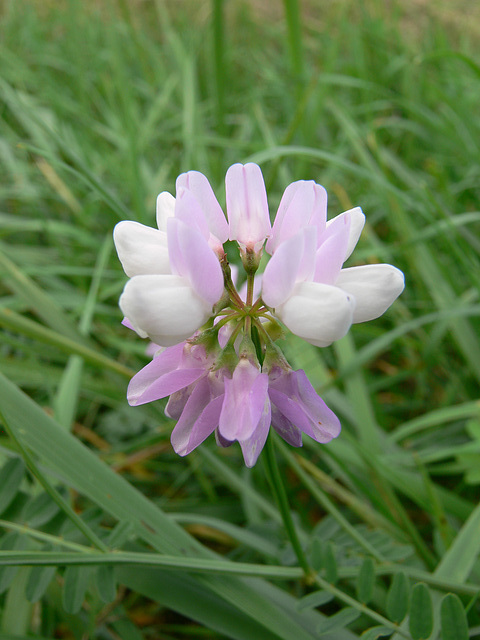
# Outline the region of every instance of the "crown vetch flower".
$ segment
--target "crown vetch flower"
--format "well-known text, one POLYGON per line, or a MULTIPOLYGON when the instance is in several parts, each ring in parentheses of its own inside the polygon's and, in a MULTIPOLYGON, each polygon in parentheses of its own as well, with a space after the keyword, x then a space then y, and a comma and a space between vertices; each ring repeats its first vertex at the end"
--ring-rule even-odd
POLYGON ((221 298, 223 291, 223 278, 221 266, 216 255, 199 230, 188 226, 178 218, 170 218, 167 223, 167 240, 171 274, 135 275, 127 282, 119 302, 120 307, 135 329, 141 335, 147 335, 153 342, 166 346, 172 345, 192 335, 212 314, 213 306, 221 298))
POLYGON ((243 249, 249 249, 255 252, 260 250, 271 230, 266 190, 261 171, 257 164, 249 163, 245 165, 235 164, 229 168, 226 175, 226 206, 229 223, 229 238, 238 242, 243 249))
POLYGON ((287 328, 297 335, 317 346, 323 347, 344 336, 352 324, 374 319, 382 315, 404 289, 404 277, 402 272, 391 265, 385 264, 366 265, 359 267, 341 268, 353 250, 363 226, 364 217, 361 209, 357 208, 335 217, 319 236, 316 245, 312 244, 312 233, 305 237, 306 229, 300 231, 280 244, 265 269, 262 280, 262 299, 287 328))
POLYGON ((186 455, 213 433, 219 446, 226 447, 238 440, 247 466, 253 467, 265 443, 270 426, 292 446, 302 446, 302 433, 325 444, 340 434, 340 421, 315 391, 302 369, 294 372, 274 342, 282 333, 282 325, 316 346, 326 346, 345 335, 352 323, 364 322, 382 315, 404 288, 403 274, 390 264, 344 267, 360 236, 365 218, 359 206, 326 221, 327 199, 326 189, 312 181, 297 181, 286 187, 272 227, 269 217, 266 191, 260 168, 253 163, 232 165, 226 174, 226 218, 206 177, 194 170, 180 175, 176 183, 176 198, 165 192, 157 198, 157 230, 131 221, 120 222, 114 229, 115 246, 129 280, 118 302, 125 315, 124 324, 156 343, 153 360, 131 379, 126 397, 133 406, 169 397, 165 413, 177 422, 172 433, 172 446, 179 455, 186 455), (247 279, 238 293, 223 246, 228 239, 237 241, 247 279), (256 274, 264 247, 271 256, 262 275, 256 274))

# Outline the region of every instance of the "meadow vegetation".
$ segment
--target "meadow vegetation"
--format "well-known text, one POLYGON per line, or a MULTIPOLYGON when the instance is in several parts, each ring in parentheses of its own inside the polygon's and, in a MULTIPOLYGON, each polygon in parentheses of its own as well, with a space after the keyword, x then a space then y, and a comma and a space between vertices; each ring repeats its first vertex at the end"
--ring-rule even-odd
POLYGON ((105 0, 101 2, 5 0, 0 8, 0 423, 0 638, 137 639, 204 637, 242 640, 391 638, 462 640, 480 635, 480 507, 478 503, 480 479, 480 62, 478 58, 479 12, 472 3, 380 2, 213 1, 105 0), (342 436, 326 446, 306 441, 299 450, 274 442, 294 524, 313 572, 305 579, 290 545, 261 460, 246 470, 238 445, 220 451, 212 439, 184 459, 174 455, 169 440, 173 422, 163 415, 164 402, 132 408, 126 402, 127 380, 147 362, 146 343, 122 326, 117 301, 126 280, 113 248, 112 229, 123 218, 153 226, 156 194, 173 191, 177 174, 195 168, 207 176, 223 204, 225 171, 232 163, 251 161, 262 166, 273 214, 285 187, 295 179, 315 179, 329 191, 329 217, 359 204, 368 220, 352 264, 388 262, 405 271, 406 291, 381 319, 358 326, 333 346, 320 350, 290 335, 281 345, 293 366, 304 369, 317 390, 342 421, 342 436))

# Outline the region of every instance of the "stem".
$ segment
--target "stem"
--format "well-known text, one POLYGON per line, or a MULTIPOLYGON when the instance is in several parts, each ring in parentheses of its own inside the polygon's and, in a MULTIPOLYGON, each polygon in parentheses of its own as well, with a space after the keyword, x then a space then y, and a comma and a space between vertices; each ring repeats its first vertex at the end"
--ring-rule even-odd
POLYGON ((252 305, 253 300, 254 280, 254 276, 252 275, 248 275, 247 280, 247 292, 246 303, 247 307, 251 307, 252 305))
POLYGON ((322 589, 329 592, 342 602, 365 614, 372 619, 381 624, 388 627, 400 635, 408 639, 412 638, 395 623, 363 604, 359 602, 330 583, 316 574, 314 577, 314 582, 322 589))
POLYGON ((266 443, 264 461, 268 479, 279 508, 280 513, 289 539, 291 543, 300 565, 307 577, 311 577, 313 574, 300 543, 288 503, 288 499, 283 480, 278 467, 275 455, 273 436, 271 430, 266 443))
POLYGON ((236 319, 236 318, 240 318, 243 316, 237 311, 233 311, 228 313, 222 313, 222 320, 220 320, 215 324, 213 328, 217 331, 226 324, 236 319))
POLYGON ((227 346, 231 346, 233 347, 235 341, 240 331, 243 327, 242 323, 239 321, 233 331, 229 338, 227 343, 224 348, 224 350, 227 346))
POLYGON ((225 288, 230 296, 231 302, 240 309, 244 309, 245 307, 243 301, 240 297, 231 278, 231 272, 230 268, 225 256, 225 260, 221 260, 221 264, 223 272, 224 280, 224 284, 225 288))

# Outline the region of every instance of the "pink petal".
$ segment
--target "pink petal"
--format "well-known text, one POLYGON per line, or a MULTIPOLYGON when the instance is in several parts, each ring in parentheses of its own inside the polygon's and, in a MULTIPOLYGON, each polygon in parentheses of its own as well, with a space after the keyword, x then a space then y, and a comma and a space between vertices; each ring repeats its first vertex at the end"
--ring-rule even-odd
POLYGON ((181 416, 174 429, 171 436, 171 443, 176 453, 182 456, 186 455, 202 442, 214 431, 217 426, 223 400, 222 396, 212 399, 207 376, 197 383, 185 406, 181 416))
POLYGON ((337 277, 345 260, 350 231, 350 215, 343 215, 335 218, 320 238, 320 244, 315 257, 315 266, 314 281, 326 284, 334 284, 337 277))
POLYGON ((292 424, 312 438, 321 443, 326 443, 339 435, 341 428, 337 417, 314 390, 304 371, 300 370, 283 375, 271 383, 269 392, 272 403, 281 414, 292 424))
POLYGON ((273 254, 282 242, 286 241, 304 227, 314 225, 317 229, 317 237, 326 227, 327 194, 325 189, 311 180, 307 181, 300 180, 291 184, 286 188, 281 201, 273 224, 271 236, 267 241, 266 248, 267 252, 273 254))
POLYGON ((192 192, 202 211, 207 221, 210 232, 223 244, 228 238, 228 224, 224 214, 216 198, 208 180, 204 175, 196 171, 190 171, 179 176, 176 183, 177 192, 181 189, 186 189, 192 192))
POLYGON ((269 307, 275 308, 282 304, 290 297, 297 282, 304 280, 312 276, 315 256, 315 227, 307 227, 280 245, 266 265, 262 280, 262 298, 269 307))
POLYGON ((210 233, 207 220, 200 204, 192 193, 188 190, 182 189, 177 187, 177 193, 175 211, 175 218, 186 224, 188 228, 196 229, 200 232, 204 239, 208 241, 210 233))
POLYGON ((194 292, 211 306, 218 302, 223 293, 224 285, 223 273, 218 259, 199 230, 189 227, 180 220, 173 218, 168 221, 167 234, 172 268, 188 280, 194 292))
POLYGON ((226 175, 226 192, 227 212, 229 223, 229 240, 236 240, 244 247, 249 247, 258 251, 271 231, 266 190, 261 171, 257 164, 249 163, 245 165, 235 164, 229 168, 226 175))
POLYGON ((147 388, 142 380, 135 380, 143 370, 132 379, 127 391, 127 398, 130 405, 135 406, 151 402, 168 396, 188 386, 207 373, 204 368, 196 369, 180 369, 166 373, 154 380, 147 388))
POLYGON ((254 466, 265 444, 269 432, 271 421, 271 407, 269 398, 266 397, 262 414, 256 428, 251 435, 251 436, 244 440, 239 440, 246 466, 250 468, 254 466))
POLYGON ((345 262, 353 251, 359 239, 365 223, 365 217, 360 207, 356 207, 347 211, 327 222, 327 229, 337 220, 348 216, 350 219, 350 230, 346 252, 345 257, 345 262))
POLYGON ((219 430, 221 435, 228 440, 245 440, 249 438, 257 426, 263 413, 268 390, 268 375, 260 373, 259 369, 245 358, 241 358, 237 365, 231 379, 225 378, 225 397, 219 422, 219 430))
POLYGON ((271 406, 272 418, 272 426, 279 435, 290 445, 296 447, 302 447, 302 437, 300 429, 295 425, 282 413, 280 411, 273 402, 270 394, 270 398, 272 402, 271 406))

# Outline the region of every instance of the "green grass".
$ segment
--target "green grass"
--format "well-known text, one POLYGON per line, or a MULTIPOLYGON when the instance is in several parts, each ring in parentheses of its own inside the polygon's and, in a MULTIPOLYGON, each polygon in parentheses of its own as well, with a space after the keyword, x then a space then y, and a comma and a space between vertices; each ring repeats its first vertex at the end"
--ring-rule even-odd
POLYGON ((470 4, 457 12, 449 3, 318 2, 141 2, 125 0, 42 2, 15 0, 0 7, 0 327, 0 414, 4 430, 0 437, 0 638, 146 639, 195 637, 249 639, 329 638, 343 640, 386 634, 416 640, 431 632, 425 612, 432 602, 434 639, 459 640, 480 635, 479 493, 480 435, 480 147, 480 64, 477 46, 480 15, 470 4), (357 263, 390 262, 406 272, 406 290, 384 317, 356 327, 335 346, 320 350, 289 336, 283 350, 294 367, 303 369, 343 423, 342 436, 325 447, 308 441, 302 449, 274 448, 293 512, 292 526, 316 575, 305 582, 271 494, 263 458, 252 471, 245 469, 238 446, 221 451, 208 441, 187 458, 176 457, 168 443, 173 424, 163 414, 161 402, 131 409, 125 399, 128 378, 146 363, 145 344, 121 326, 117 301, 125 280, 110 239, 114 224, 125 218, 153 225, 156 194, 173 189, 178 173, 194 168, 206 174, 222 201, 225 170, 234 162, 257 161, 264 171, 272 212, 288 182, 313 178, 328 188, 330 216, 360 204, 368 222, 353 258, 357 263), (410 621, 401 603, 411 596, 410 621))

